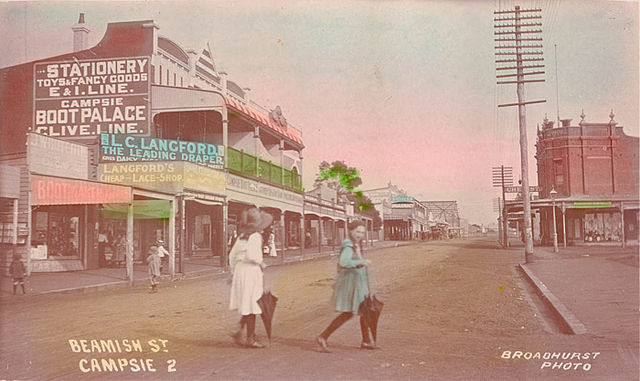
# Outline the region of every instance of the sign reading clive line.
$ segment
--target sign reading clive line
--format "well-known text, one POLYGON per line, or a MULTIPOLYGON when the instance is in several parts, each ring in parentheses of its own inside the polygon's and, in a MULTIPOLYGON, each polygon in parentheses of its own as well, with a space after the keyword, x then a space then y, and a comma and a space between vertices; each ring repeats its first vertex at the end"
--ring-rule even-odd
POLYGON ((151 82, 149 57, 132 57, 130 58, 111 58, 57 62, 44 62, 34 64, 34 110, 32 131, 40 134, 65 138, 94 137, 104 132, 118 134, 149 135, 150 127, 150 90, 151 82))
POLYGON ((224 156, 225 150, 223 145, 219 145, 207 143, 174 140, 116 134, 102 133, 100 137, 100 162, 135 162, 158 161, 185 161, 205 165, 211 168, 224 169, 224 156))

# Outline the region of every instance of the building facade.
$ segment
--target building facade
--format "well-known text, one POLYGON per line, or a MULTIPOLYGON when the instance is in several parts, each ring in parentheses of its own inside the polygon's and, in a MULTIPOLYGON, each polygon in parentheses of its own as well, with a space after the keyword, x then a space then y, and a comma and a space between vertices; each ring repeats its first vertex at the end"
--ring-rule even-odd
POLYGON ((385 239, 390 240, 417 240, 426 239, 427 235, 430 231, 429 220, 429 212, 425 206, 414 198, 410 196, 399 195, 393 197, 390 212, 384 215, 384 223, 385 239))
POLYGON ((274 216, 273 230, 280 250, 300 241, 303 235, 302 132, 287 121, 279 106, 269 110, 250 99, 250 90, 229 79, 226 73, 217 69, 210 49, 190 50, 159 34, 159 27, 151 20, 110 23, 100 43, 89 49, 86 45, 88 30, 82 16, 74 29, 74 52, 0 69, 0 158, 2 183, 19 181, 19 198, 13 189, 2 189, 3 240, 2 258, 5 263, 13 251, 20 253, 31 271, 80 270, 101 267, 105 256, 127 262, 127 268, 145 255, 149 247, 158 240, 166 241, 179 272, 186 257, 219 256, 222 264, 226 264, 228 236, 236 227, 239 214, 244 209, 257 205, 274 216))
POLYGON ((546 118, 537 133, 536 154, 540 200, 533 201, 533 205, 541 211, 541 234, 543 243, 552 244, 553 234, 553 205, 556 209, 556 230, 560 244, 600 244, 607 243, 624 245, 638 240, 639 178, 638 160, 639 138, 627 136, 615 120, 613 110, 607 123, 586 123, 584 112, 578 125, 571 125, 571 119, 562 120, 558 127, 546 118))
POLYGON ((382 219, 382 235, 383 239, 388 240, 391 234, 388 228, 396 223, 385 224, 385 215, 390 216, 392 213, 392 206, 394 197, 401 196, 407 196, 407 192, 390 182, 389 182, 386 187, 380 188, 376 188, 362 191, 369 198, 382 219))

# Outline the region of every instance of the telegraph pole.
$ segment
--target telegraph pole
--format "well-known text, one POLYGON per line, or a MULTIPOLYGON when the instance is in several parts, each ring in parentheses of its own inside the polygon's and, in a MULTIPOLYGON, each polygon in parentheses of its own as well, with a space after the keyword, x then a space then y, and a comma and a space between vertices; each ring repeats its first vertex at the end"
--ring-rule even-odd
POLYGON ((502 191, 502 198, 503 202, 501 212, 502 230, 502 234, 501 239, 505 248, 509 246, 508 239, 508 225, 506 209, 505 204, 505 186, 513 186, 513 168, 502 165, 499 167, 493 167, 492 169, 493 187, 501 187, 502 191))
POLYGON ((541 9, 522 9, 516 5, 514 10, 494 11, 494 21, 496 48, 496 57, 508 56, 508 59, 496 59, 496 69, 499 73, 503 70, 510 74, 497 75, 497 79, 515 77, 517 80, 499 80, 496 84, 517 84, 517 103, 497 105, 501 107, 518 106, 519 120, 523 208, 523 212, 525 243, 525 262, 529 263, 533 254, 533 244, 529 190, 526 115, 525 105, 546 102, 546 100, 526 101, 524 93, 524 83, 544 82, 544 79, 525 79, 525 76, 544 75, 544 70, 542 47, 541 29, 542 23, 535 20, 541 20, 541 9), (511 72, 513 69, 516 73, 511 72))
POLYGON ((499 243, 503 246, 505 245, 504 244, 502 240, 503 239, 503 235, 502 231, 503 227, 502 214, 502 204, 501 206, 502 201, 500 197, 496 197, 498 198, 493 199, 493 210, 494 212, 498 212, 499 217, 498 220, 499 221, 498 228, 498 235, 499 243))

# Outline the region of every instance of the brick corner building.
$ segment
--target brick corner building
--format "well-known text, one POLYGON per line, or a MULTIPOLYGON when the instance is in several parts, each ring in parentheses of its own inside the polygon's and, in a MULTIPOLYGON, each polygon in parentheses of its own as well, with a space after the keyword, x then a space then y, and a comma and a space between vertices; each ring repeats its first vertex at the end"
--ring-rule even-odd
POLYGON ((639 208, 639 137, 627 136, 614 119, 613 110, 607 123, 586 123, 583 114, 578 125, 571 125, 571 119, 563 119, 558 127, 546 118, 537 133, 536 153, 540 199, 532 204, 541 211, 542 243, 551 244, 553 237, 553 206, 555 200, 556 214, 556 229, 559 243, 565 244, 625 244, 638 242, 639 208), (557 193, 551 194, 553 188, 557 193))

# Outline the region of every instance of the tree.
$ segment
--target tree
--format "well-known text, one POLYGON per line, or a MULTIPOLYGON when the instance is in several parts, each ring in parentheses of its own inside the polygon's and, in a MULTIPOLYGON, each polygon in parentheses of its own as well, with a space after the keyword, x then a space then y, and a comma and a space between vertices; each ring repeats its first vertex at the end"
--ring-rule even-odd
POLYGON ((323 183, 337 191, 339 197, 344 196, 353 204, 355 209, 361 214, 372 218, 374 222, 374 229, 378 230, 382 223, 379 213, 374 207, 372 201, 359 190, 355 188, 363 184, 360 175, 359 170, 349 166, 343 161, 336 160, 330 164, 324 160, 319 166, 319 171, 314 182, 314 186, 318 186, 323 183))
MULTIPOLYGON (((356 195, 355 187, 359 186, 362 182, 360 177, 359 172, 356 168, 347 166, 343 161, 335 161, 330 164, 326 161, 323 161, 319 166, 319 171, 314 182, 314 186, 317 186, 323 183, 337 191, 339 196, 348 196, 349 194, 356 195)), ((359 191, 361 196, 363 194, 359 191)))

